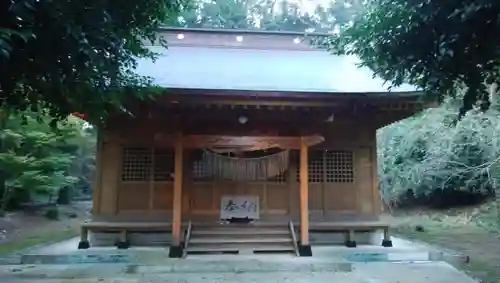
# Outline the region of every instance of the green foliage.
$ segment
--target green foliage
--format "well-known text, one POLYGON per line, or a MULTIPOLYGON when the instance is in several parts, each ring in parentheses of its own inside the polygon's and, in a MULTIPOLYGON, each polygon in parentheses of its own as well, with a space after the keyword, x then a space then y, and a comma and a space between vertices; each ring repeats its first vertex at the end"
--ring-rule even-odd
POLYGON ((75 130, 75 135, 71 136, 66 140, 65 144, 59 147, 62 150, 66 153, 72 155, 72 162, 67 169, 67 175, 77 177, 76 182, 72 183, 70 186, 66 187, 67 193, 66 195, 59 195, 60 201, 69 202, 71 198, 82 194, 87 195, 91 193, 90 189, 92 184, 95 168, 96 145, 97 133, 95 127, 90 127, 77 118, 73 117, 69 117, 66 125, 75 130), (69 198, 64 201, 60 198, 69 198))
POLYGON ((442 98, 444 94, 455 95, 456 84, 464 84, 469 88, 463 99, 464 103, 460 113, 462 115, 478 101, 484 111, 488 108, 487 84, 497 81, 500 62, 499 55, 500 37, 500 2, 495 0, 431 1, 385 0, 371 0, 366 3, 366 12, 351 25, 346 27, 340 36, 329 39, 329 48, 336 54, 356 54, 362 61, 361 65, 369 67, 378 76, 390 82, 395 86, 406 83, 418 86, 432 94, 442 98))
POLYGON ((5 210, 11 205, 27 202, 55 202, 62 188, 78 188, 79 183, 88 184, 93 171, 93 159, 88 157, 94 155, 95 145, 95 136, 89 135, 84 128, 84 122, 73 117, 58 123, 56 131, 49 125, 52 118, 41 114, 26 112, 18 115, 12 115, 4 121, 4 128, 0 130, 0 190, 2 202, 1 210, 5 210), (86 168, 74 171, 75 166, 86 168))
POLYGON ((47 110, 52 117, 63 119, 73 112, 88 113, 92 122, 99 122, 101 117, 108 112, 122 105, 125 96, 132 95, 142 98, 149 96, 147 89, 151 82, 149 78, 139 77, 133 71, 138 57, 155 57, 144 45, 144 40, 157 41, 156 28, 176 16, 178 12, 186 8, 189 0, 107 1, 98 0, 76 1, 67 0, 49 1, 27 0, 0 0, 0 106, 7 107, 12 111, 37 111, 41 109, 47 110))
POLYGON ((242 29, 258 29, 271 30, 294 31, 304 32, 309 29, 321 32, 326 32, 334 30, 336 26, 340 26, 346 24, 353 19, 356 14, 362 9, 361 3, 355 0, 335 1, 331 1, 324 5, 318 5, 307 3, 301 3, 311 7, 310 11, 304 12, 299 3, 292 1, 279 1, 257 0, 244 1, 239 0, 208 1, 198 1, 196 4, 196 9, 189 10, 182 13, 179 21, 172 22, 171 25, 175 26, 201 28, 242 29))
POLYGON ((378 146, 380 183, 383 195, 386 200, 398 200, 410 190, 418 196, 429 196, 441 192, 445 194, 454 191, 463 191, 469 193, 486 195, 491 194, 496 187, 500 176, 498 168, 500 157, 500 112, 494 108, 484 112, 474 109, 470 111, 458 122, 454 123, 457 117, 459 104, 454 100, 449 100, 440 107, 427 110, 419 115, 388 126, 378 131, 378 146))

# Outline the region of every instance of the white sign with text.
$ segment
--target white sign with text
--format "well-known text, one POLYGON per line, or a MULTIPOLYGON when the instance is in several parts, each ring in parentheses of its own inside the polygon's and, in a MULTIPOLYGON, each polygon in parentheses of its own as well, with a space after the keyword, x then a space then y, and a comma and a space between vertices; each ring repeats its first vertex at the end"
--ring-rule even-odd
POLYGON ((240 218, 259 219, 259 196, 240 196, 242 195, 232 196, 226 195, 221 197, 221 201, 220 218, 223 219, 240 218))

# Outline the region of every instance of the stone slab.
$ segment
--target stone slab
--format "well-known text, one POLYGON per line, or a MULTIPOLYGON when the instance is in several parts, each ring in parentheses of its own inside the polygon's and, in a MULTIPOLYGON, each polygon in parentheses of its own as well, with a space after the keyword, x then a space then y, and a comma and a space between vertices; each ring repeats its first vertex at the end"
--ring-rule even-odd
POLYGON ((367 263, 356 263, 352 272, 310 271, 306 272, 302 270, 267 272, 228 272, 224 273, 214 272, 169 272, 156 266, 137 266, 121 264, 108 264, 48 265, 10 267, 0 266, 0 282, 11 283, 35 282, 40 283, 85 283, 89 282, 138 283, 227 283, 263 283, 383 283, 476 283, 476 282, 444 262, 426 263, 396 263, 371 262, 367 263))
POLYGON ((22 264, 78 264, 101 263, 125 263, 138 262, 138 257, 133 254, 111 254, 85 254, 81 255, 77 254, 57 255, 22 255, 20 262, 22 264))

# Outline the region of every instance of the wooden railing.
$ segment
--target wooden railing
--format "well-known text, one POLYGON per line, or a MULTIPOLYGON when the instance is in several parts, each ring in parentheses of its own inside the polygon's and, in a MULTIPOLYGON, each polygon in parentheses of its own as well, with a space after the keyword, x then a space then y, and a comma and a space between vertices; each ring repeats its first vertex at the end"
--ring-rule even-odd
POLYGON ((293 245, 295 252, 296 256, 299 256, 298 245, 294 227, 293 222, 292 220, 289 220, 289 227, 293 243, 293 245))
POLYGON ((188 223, 188 226, 186 230, 184 242, 183 257, 186 257, 187 255, 188 248, 190 237, 191 237, 192 223, 190 220, 188 223))

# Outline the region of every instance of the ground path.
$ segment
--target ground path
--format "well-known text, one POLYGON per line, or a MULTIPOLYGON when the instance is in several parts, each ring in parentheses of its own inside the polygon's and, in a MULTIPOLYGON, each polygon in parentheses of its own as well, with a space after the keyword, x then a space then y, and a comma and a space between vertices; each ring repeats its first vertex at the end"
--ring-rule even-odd
MULTIPOLYGON (((287 283, 379 283, 469 283, 475 282, 446 263, 440 262, 428 263, 355 263, 351 272, 340 272, 321 270, 317 272, 313 269, 296 271, 265 272, 171 272, 163 266, 147 266, 119 264, 42 265, 35 266, 31 265, 22 267, 6 266, 0 267, 0 282, 5 283, 26 283, 31 282, 48 283, 77 282, 142 283, 174 283, 214 283, 235 282, 242 283, 259 282, 272 283, 276 282, 287 283)), ((184 262, 189 265, 189 259, 184 262)))
POLYGON ((475 283, 472 279, 445 262, 435 261, 427 257, 430 253, 418 245, 410 245, 404 241, 395 238, 395 248, 384 248, 377 246, 359 246, 355 250, 342 247, 313 247, 313 257, 297 257, 293 255, 210 255, 189 256, 185 259, 169 259, 167 250, 159 248, 134 248, 119 251, 111 248, 93 248, 84 251, 75 249, 75 245, 71 244, 73 240, 38 249, 46 254, 25 255, 24 258, 34 260, 32 265, 23 260, 24 264, 0 265, 0 282, 11 283, 35 282, 40 283, 83 283, 87 282, 140 283, 172 282, 181 283, 222 283, 227 282, 248 283, 253 282, 272 283, 276 282, 285 283, 403 283, 475 283), (124 260, 114 263, 104 263, 110 256, 124 260), (65 255, 59 258, 63 249, 67 250, 66 254, 77 257, 63 259, 65 255), (56 261, 62 264, 49 264, 55 257, 63 260, 56 261), (93 263, 81 259, 92 259, 93 263), (58 254, 49 255, 50 251, 58 254), (380 255, 386 255, 385 260, 380 255))

